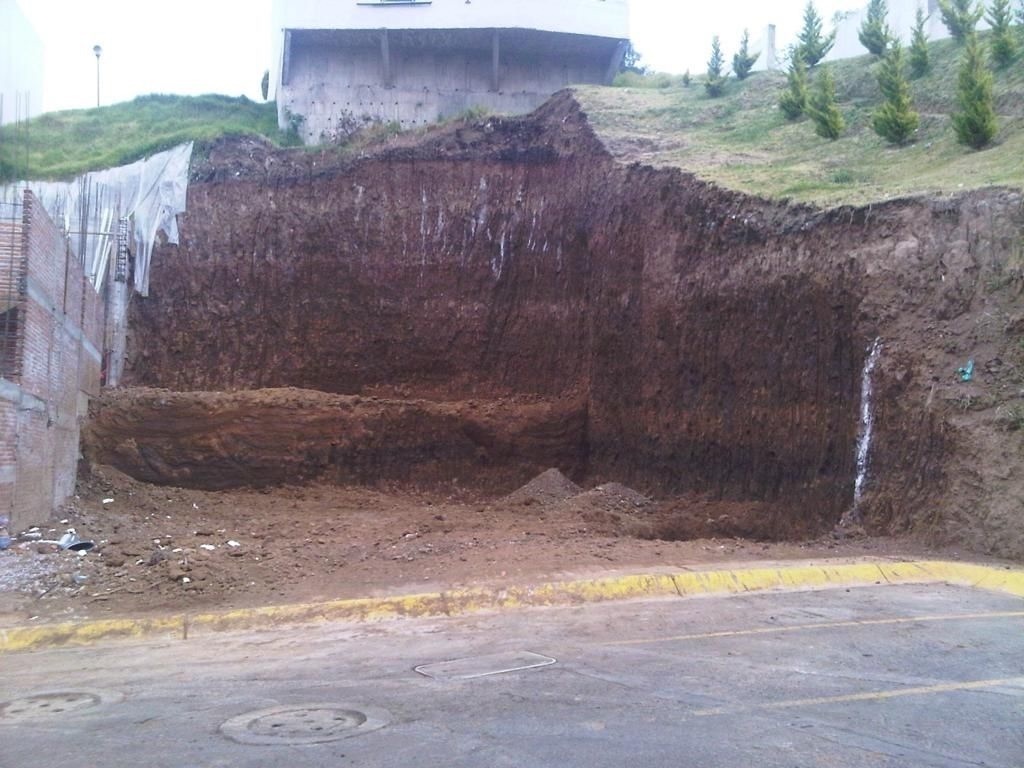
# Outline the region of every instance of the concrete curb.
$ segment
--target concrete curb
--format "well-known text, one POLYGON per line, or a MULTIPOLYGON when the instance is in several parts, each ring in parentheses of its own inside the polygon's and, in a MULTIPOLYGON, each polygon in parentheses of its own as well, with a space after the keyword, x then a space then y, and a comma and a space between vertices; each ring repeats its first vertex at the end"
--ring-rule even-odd
POLYGON ((0 654, 63 646, 79 646, 107 640, 128 639, 184 639, 212 632, 259 629, 270 626, 332 622, 369 622, 399 618, 452 616, 536 606, 565 606, 649 597, 688 597, 748 593, 775 590, 808 590, 870 585, 942 583, 1000 592, 1024 598, 1024 570, 946 561, 845 563, 722 570, 684 571, 671 574, 643 574, 500 588, 471 588, 432 593, 337 600, 319 603, 276 606, 150 619, 113 619, 0 630, 0 654))

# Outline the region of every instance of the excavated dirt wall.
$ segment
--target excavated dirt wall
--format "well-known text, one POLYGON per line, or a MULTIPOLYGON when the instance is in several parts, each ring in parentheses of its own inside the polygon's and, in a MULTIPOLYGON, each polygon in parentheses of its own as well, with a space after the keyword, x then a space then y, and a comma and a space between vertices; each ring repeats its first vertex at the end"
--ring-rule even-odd
POLYGON ((373 484, 381 480, 429 484, 441 478, 468 485, 499 485, 517 481, 516 467, 562 466, 580 473, 585 419, 581 402, 508 402, 502 401, 450 403, 338 395, 299 389, 267 389, 229 393, 179 393, 158 389, 134 388, 109 391, 92 427, 103 434, 102 444, 93 449, 102 462, 129 466, 137 480, 209 489, 268 486, 320 479, 341 483, 373 484))
MULTIPOLYGON (((1013 295, 986 291, 991 276, 1010 274, 1006 290, 1017 291, 1012 261, 1023 220, 1019 193, 1001 191, 827 212, 761 201, 711 186, 677 171, 618 165, 603 149, 570 96, 560 95, 529 119, 486 121, 356 159, 326 154, 276 152, 253 142, 219 144, 195 169, 179 249, 161 248, 154 257, 151 297, 134 303, 128 382, 177 390, 233 390, 288 386, 339 394, 448 401, 520 399, 578 413, 579 430, 557 430, 575 475, 632 482, 663 495, 692 490, 723 498, 761 500, 784 506, 793 536, 830 528, 852 504, 863 365, 870 341, 881 336, 884 351, 877 372, 875 445, 862 515, 875 529, 929 527, 952 531, 946 496, 954 485, 959 448, 992 427, 956 423, 950 402, 963 394, 952 374, 970 349, 979 311, 1012 315, 1013 295)), ((105 425, 119 406, 116 399, 100 406, 90 442, 101 458, 154 481, 180 482, 204 452, 163 444, 179 469, 164 478, 136 453, 111 451, 105 425)), ((980 339, 1004 365, 992 407, 1009 404, 1018 365, 1012 334, 996 318, 980 339)), ((997 525, 979 526, 976 545, 989 550, 1016 514, 1008 506, 997 525)), ((147 419, 138 419, 132 440, 146 442, 147 419)), ((429 448, 416 454, 429 475, 429 448)), ((201 472, 191 472, 196 485, 213 483, 201 472)), ((998 442, 979 438, 988 450, 1006 450, 998 442)), ((247 423, 259 430, 258 407, 247 423)))

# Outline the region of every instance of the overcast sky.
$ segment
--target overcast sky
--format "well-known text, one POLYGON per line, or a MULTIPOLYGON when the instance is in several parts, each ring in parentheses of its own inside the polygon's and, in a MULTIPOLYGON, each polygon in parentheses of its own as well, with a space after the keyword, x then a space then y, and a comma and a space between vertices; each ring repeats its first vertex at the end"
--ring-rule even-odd
MULTIPOLYGON (((263 70, 270 68, 270 0, 176 0, 170 4, 139 0, 17 0, 45 45, 44 109, 48 111, 92 106, 95 102, 96 62, 91 49, 98 43, 103 49, 100 65, 103 103, 128 100, 139 94, 159 92, 184 94, 221 93, 260 99, 259 85, 263 70)), ((697 74, 705 69, 712 35, 719 34, 729 59, 745 26, 750 28, 752 40, 758 41, 767 23, 777 24, 780 51, 799 30, 804 0, 632 0, 632 38, 648 64, 659 70, 680 73, 688 69, 697 74)), ((848 10, 863 4, 862 0, 817 0, 817 7, 827 22, 837 10, 848 10)))

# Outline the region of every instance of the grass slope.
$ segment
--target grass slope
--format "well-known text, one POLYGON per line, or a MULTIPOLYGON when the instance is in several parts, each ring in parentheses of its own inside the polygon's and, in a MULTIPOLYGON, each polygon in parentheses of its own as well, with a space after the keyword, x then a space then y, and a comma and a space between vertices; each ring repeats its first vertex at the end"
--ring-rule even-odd
MULTIPOLYGON (((940 193, 993 185, 1024 187, 1024 56, 996 75, 996 95, 1001 127, 994 145, 978 153, 957 144, 949 117, 954 108, 959 46, 948 40, 931 44, 933 68, 926 77, 912 82, 915 107, 921 114, 921 127, 910 146, 892 147, 870 130, 870 115, 881 99, 876 80, 877 62, 868 56, 832 64, 847 131, 835 143, 815 136, 810 120, 787 122, 776 104, 786 81, 783 73, 756 73, 743 82, 729 80, 724 98, 708 99, 700 77, 684 88, 681 76, 621 77, 621 88, 581 87, 575 91, 596 130, 618 158, 662 166, 676 166, 724 186, 775 199, 785 198, 822 205, 856 204, 921 193, 940 193)), ((279 145, 296 143, 294 138, 277 130, 275 105, 216 95, 193 97, 151 95, 108 107, 46 114, 24 125, 0 127, 0 182, 21 178, 69 178, 82 172, 124 164, 188 140, 206 141, 229 135, 260 135, 279 145)), ((374 131, 355 142, 374 138, 374 131)))
POLYGON ((48 113, 19 126, 11 125, 0 128, 0 182, 23 178, 46 179, 70 178, 85 171, 122 165, 190 140, 210 140, 228 135, 262 135, 279 144, 289 143, 289 137, 278 131, 276 109, 273 103, 256 103, 248 99, 213 95, 190 97, 163 95, 148 95, 123 103, 101 108, 48 113))
POLYGON ((995 74, 995 90, 1000 129, 993 146, 976 152, 957 144, 949 115, 954 109, 960 47, 950 40, 931 44, 932 71, 912 84, 915 107, 921 114, 921 126, 911 145, 894 148, 874 133, 870 126, 871 113, 882 100, 876 79, 878 61, 868 56, 832 64, 841 108, 848 128, 837 142, 818 138, 809 119, 787 122, 776 104, 786 81, 783 73, 756 73, 744 81, 730 80, 724 98, 708 99, 699 77, 686 89, 678 77, 621 78, 622 88, 580 87, 576 94, 597 132, 620 159, 681 168, 724 186, 770 198, 785 198, 822 205, 856 204, 921 193, 940 193, 993 185, 1024 187, 1024 58, 995 74))

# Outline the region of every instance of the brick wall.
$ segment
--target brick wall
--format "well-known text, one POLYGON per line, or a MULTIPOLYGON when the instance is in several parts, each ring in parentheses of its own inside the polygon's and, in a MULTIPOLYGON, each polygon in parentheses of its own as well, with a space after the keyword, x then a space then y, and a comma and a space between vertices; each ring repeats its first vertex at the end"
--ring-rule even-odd
POLYGON ((46 520, 54 508, 73 494, 77 464, 80 425, 87 414, 88 397, 99 393, 104 306, 63 236, 33 196, 26 191, 19 225, 0 228, 0 275, 6 275, 6 283, 0 278, 0 289, 13 290, 18 320, 17 335, 13 362, 4 368, 0 377, 0 516, 10 516, 13 530, 46 520))

